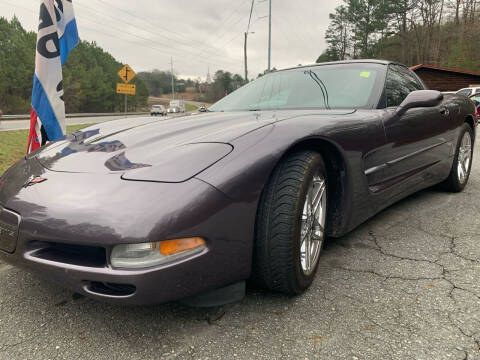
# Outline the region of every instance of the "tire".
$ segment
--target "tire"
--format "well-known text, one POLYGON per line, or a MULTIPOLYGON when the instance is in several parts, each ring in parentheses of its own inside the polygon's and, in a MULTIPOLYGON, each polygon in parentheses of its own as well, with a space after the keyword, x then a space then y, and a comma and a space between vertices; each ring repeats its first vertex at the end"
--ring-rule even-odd
POLYGON ((465 187, 469 179, 473 157, 473 131, 469 125, 464 123, 458 141, 455 154, 454 159, 450 173, 447 179, 441 184, 443 189, 452 192, 461 192, 465 187))
POLYGON ((255 242, 253 260, 253 283, 269 290, 291 295, 297 295, 304 291, 311 285, 318 267, 320 254, 325 237, 325 225, 328 200, 327 196, 328 186, 326 169, 322 156, 318 153, 311 151, 300 151, 291 154, 281 161, 274 171, 261 196, 257 216, 255 231, 255 242), (320 206, 314 214, 319 223, 312 222, 312 212, 308 215, 307 194, 310 200, 315 194, 319 195, 319 202, 320 206), (306 242, 302 242, 302 238, 309 239, 314 239, 309 242, 312 255, 309 267, 307 260, 306 242), (308 228, 310 235, 306 236, 308 228))

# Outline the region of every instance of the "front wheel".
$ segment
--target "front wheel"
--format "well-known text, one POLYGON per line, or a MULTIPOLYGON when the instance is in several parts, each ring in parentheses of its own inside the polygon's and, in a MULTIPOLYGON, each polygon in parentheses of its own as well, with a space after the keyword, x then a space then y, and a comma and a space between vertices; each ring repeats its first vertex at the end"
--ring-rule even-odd
POLYGON ((461 192, 465 187, 468 182, 470 174, 473 156, 473 131, 469 125, 465 123, 462 128, 458 142, 451 171, 447 179, 442 184, 447 191, 456 192, 461 192))
POLYGON ((328 184, 326 169, 322 156, 318 153, 311 151, 300 151, 290 155, 283 160, 274 171, 262 194, 257 215, 255 244, 253 266, 253 277, 255 282, 270 290, 292 295, 299 294, 306 290, 311 284, 317 270, 321 251, 325 237, 325 230, 327 207, 328 184))

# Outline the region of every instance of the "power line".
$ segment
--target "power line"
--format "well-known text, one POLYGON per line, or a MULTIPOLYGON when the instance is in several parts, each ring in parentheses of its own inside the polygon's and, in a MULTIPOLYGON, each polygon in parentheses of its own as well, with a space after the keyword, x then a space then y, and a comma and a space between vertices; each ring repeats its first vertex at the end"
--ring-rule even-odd
MULTIPOLYGON (((162 48, 160 48, 150 45, 144 45, 136 41, 119 37, 117 34, 113 35, 104 30, 103 30, 102 34, 122 41, 126 41, 134 44, 134 46, 147 48, 147 49, 156 51, 165 55, 170 55, 171 53, 166 51, 162 48)), ((6 3, 14 7, 20 8, 35 14, 39 14, 37 11, 29 8, 8 2, 9 1, 2 0, 2 2, 6 3)), ((134 36, 138 38, 150 41, 150 39, 145 38, 135 34, 116 28, 122 33, 126 33, 130 35, 134 36)), ((89 30, 95 33, 98 33, 98 29, 90 28, 82 24, 82 28, 89 30)), ((95 21, 88 18, 82 18, 82 21, 85 20, 98 26, 99 23, 95 21)), ((217 63, 210 62, 208 63, 220 68, 224 67, 217 63)), ((238 63, 236 69, 240 70, 238 63)))
MULTIPOLYGON (((214 51, 201 51, 197 54, 200 56, 207 56, 211 57, 215 56, 221 52, 224 51, 224 47, 229 44, 244 32, 240 32, 233 36, 230 40, 229 40, 217 46, 217 50, 213 52, 214 51), (201 55, 202 53, 206 55, 201 55)), ((230 30, 234 28, 244 19, 242 15, 233 25, 232 24, 229 30, 230 30)), ((223 38, 229 33, 225 30, 224 33, 215 40, 218 42, 223 38)))
MULTIPOLYGON (((158 44, 161 46, 165 46, 171 49, 176 52, 178 56, 184 56, 186 53, 195 56, 195 53, 191 51, 180 49, 175 48, 172 44, 160 42, 160 41, 147 38, 139 35, 111 25, 108 26, 115 29, 116 29, 122 33, 125 33, 138 38, 144 40, 158 44)), ((80 7, 86 9, 91 12, 94 16, 99 16, 98 14, 106 16, 114 20, 118 20, 113 17, 100 12, 87 6, 83 4, 80 4, 80 7)), ((130 23, 131 26, 142 31, 149 33, 154 36, 157 35, 147 30, 138 28, 137 26, 130 23)), ((203 62, 208 63, 210 59, 208 59, 203 56, 203 62)), ((236 60, 229 60, 223 62, 229 62, 233 63, 236 60)), ((170 51, 168 54, 172 53, 170 51)), ((86 19, 89 20, 91 19, 86 19)))
MULTIPOLYGON (((103 29, 103 34, 116 39, 133 43, 135 46, 147 48, 150 50, 154 50, 160 53, 167 55, 171 55, 171 51, 167 52, 162 48, 160 48, 150 45, 147 46, 129 39, 122 38, 115 34, 115 35, 110 34, 103 29)), ((126 31, 125 29, 117 28, 113 26, 109 26, 108 30, 113 29, 117 29, 121 33, 127 34, 143 40, 156 43, 162 46, 166 44, 126 31)), ((11 3, 8 1, 2 0, 2 2, 6 3, 14 7, 20 8, 36 14, 37 11, 20 5, 11 3)), ((240 65, 236 61, 232 61, 223 59, 223 63, 228 63, 235 64, 234 67, 237 71, 241 69, 240 65)), ((213 65, 219 68, 224 67, 219 64, 211 61, 210 59, 206 59, 205 56, 201 56, 204 58, 203 62, 213 65)), ((98 16, 97 11, 83 4, 79 6, 85 8, 95 16, 98 16)), ((98 27, 99 23, 88 18, 80 18, 84 20, 94 24, 98 27)), ((174 49, 174 51, 178 53, 178 51, 183 52, 178 56, 182 59, 184 54, 182 49, 174 49)), ((94 29, 83 26, 81 26, 93 32, 98 33, 98 29, 94 29)), ((229 42, 234 41, 232 40, 241 34, 239 34, 232 38, 229 42)), ((135 25, 131 25, 134 27, 138 29, 135 25)), ((150 33, 154 36, 156 34, 150 33)), ((77 22, 79 19, 77 17, 77 22)), ((221 51, 220 49, 217 53, 221 51)), ((194 60, 199 60, 198 58, 194 60)), ((111 16, 107 16, 111 18, 111 16)), ((144 31, 146 30, 140 29, 144 31)), ((192 54, 192 52, 188 52, 192 54)))
MULTIPOLYGON (((147 18, 142 18, 136 15, 121 8, 114 6, 114 5, 103 0, 97 0, 109 7, 126 14, 131 17, 141 20, 141 21, 151 25, 153 28, 157 27, 180 38, 187 40, 181 42, 189 47, 194 47, 199 45, 195 42, 181 34, 173 31, 158 24, 154 24, 146 19, 147 18)), ((165 35, 165 34, 159 35, 176 42, 179 42, 179 40, 165 35)), ((207 46, 213 47, 207 44, 202 45, 207 46)), ((137 25, 131 25, 136 26, 137 25)))

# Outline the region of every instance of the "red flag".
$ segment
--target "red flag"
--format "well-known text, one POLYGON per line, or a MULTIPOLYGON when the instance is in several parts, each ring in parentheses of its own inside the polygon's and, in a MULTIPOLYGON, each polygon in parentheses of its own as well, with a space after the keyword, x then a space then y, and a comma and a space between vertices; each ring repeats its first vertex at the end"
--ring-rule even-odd
POLYGON ((42 144, 42 138, 41 129, 40 131, 41 126, 42 125, 37 122, 37 115, 34 109, 32 107, 31 111, 30 120, 30 129, 28 139, 27 155, 28 154, 38 149, 42 144))

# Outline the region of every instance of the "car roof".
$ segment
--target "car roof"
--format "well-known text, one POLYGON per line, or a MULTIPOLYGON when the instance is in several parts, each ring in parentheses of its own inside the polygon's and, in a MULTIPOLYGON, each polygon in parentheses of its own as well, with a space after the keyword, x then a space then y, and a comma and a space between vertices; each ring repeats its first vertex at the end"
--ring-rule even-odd
POLYGON ((375 64, 383 65, 396 64, 404 66, 406 66, 402 64, 397 62, 385 60, 369 59, 360 59, 356 60, 349 60, 337 61, 327 62, 317 63, 306 65, 301 65, 293 67, 285 68, 277 71, 282 71, 296 69, 307 68, 312 67, 329 65, 344 64, 368 63, 375 64))

